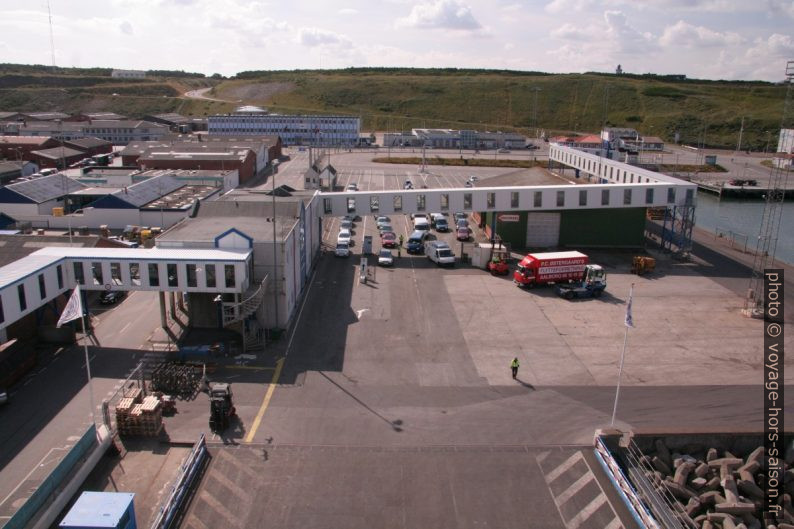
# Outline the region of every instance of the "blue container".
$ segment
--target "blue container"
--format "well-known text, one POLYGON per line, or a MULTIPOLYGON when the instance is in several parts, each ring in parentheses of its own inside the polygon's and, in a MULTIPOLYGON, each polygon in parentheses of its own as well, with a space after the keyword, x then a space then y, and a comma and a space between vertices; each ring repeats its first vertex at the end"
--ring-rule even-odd
POLYGON ((98 492, 84 491, 58 526, 62 528, 77 529, 92 529, 96 528, 109 529, 137 529, 134 510, 134 493, 98 492))

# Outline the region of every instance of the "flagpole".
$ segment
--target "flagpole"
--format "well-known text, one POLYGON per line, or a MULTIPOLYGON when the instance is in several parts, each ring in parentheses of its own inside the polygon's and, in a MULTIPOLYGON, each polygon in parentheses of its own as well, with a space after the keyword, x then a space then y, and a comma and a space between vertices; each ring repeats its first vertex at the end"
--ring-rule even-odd
POLYGON ((634 284, 632 283, 631 285, 626 314, 624 340, 620 360, 618 378, 616 388, 616 392, 613 409, 611 420, 611 426, 614 427, 618 402, 625 356, 625 353, 629 328, 633 325, 631 310, 631 306, 634 284))
POLYGON ((624 364, 625 352, 629 327, 626 326, 624 337, 623 347, 621 353, 618 378, 614 403, 611 421, 611 426, 614 426, 618 402, 621 383, 622 373, 623 368, 624 364))
POLYGON ((90 366, 90 362, 87 344, 87 338, 88 330, 86 326, 86 322, 85 313, 83 313, 82 316, 83 333, 84 331, 83 342, 87 375, 91 415, 94 425, 96 422, 96 412, 94 404, 94 399, 92 381, 90 366))
POLYGON ((81 291, 78 284, 73 291, 57 322, 56 327, 59 328, 64 324, 74 320, 81 319, 83 328, 83 342, 89 394, 91 416, 93 421, 96 425, 96 412, 94 402, 92 379, 90 369, 90 361, 87 344, 88 329, 86 324, 85 311, 83 307, 81 291))

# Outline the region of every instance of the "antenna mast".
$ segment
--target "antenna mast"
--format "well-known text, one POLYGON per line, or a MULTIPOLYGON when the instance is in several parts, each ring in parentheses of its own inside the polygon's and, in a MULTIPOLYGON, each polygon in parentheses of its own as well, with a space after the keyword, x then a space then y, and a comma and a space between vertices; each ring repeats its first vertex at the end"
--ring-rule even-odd
POLYGON ((51 59, 53 68, 55 68, 55 55, 54 42, 53 33, 52 18, 50 5, 50 1, 48 0, 47 3, 49 23, 50 40, 51 48, 51 59))
MULTIPOLYGON (((782 163, 773 162, 757 244, 749 286, 745 303, 744 313, 749 316, 762 316, 764 312, 764 270, 774 267, 774 261, 781 220, 782 208, 785 196, 787 183, 787 170, 782 163)), ((786 93, 781 120, 781 134, 783 129, 791 128, 791 117, 792 81, 794 77, 794 61, 788 61, 785 74, 786 93)))

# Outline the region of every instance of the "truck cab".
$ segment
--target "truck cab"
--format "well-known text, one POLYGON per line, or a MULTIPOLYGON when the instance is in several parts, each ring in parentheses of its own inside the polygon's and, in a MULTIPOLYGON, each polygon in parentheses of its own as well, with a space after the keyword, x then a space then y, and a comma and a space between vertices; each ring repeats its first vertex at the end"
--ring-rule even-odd
POLYGON ((589 264, 585 266, 585 271, 582 280, 578 282, 567 284, 560 284, 556 285, 555 290, 558 295, 567 299, 593 297, 600 297, 606 287, 606 271, 599 265, 589 264))

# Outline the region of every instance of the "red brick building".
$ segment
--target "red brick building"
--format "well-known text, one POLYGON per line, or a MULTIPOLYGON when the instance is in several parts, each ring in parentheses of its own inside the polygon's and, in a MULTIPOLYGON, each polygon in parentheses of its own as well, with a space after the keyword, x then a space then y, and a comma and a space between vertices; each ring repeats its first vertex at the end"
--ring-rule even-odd
POLYGON ((112 153, 113 149, 113 144, 108 141, 93 137, 88 137, 84 138, 80 138, 64 141, 64 146, 81 151, 85 154, 85 157, 90 157, 95 155, 112 153))
POLYGON ((30 160, 38 165, 40 169, 48 168, 63 169, 85 158, 85 153, 71 148, 58 146, 53 148, 34 151, 30 152, 30 160))
POLYGON ((243 183, 253 178, 256 173, 256 156, 253 151, 244 148, 214 152, 190 152, 174 151, 167 148, 159 149, 154 148, 146 151, 137 160, 137 164, 142 170, 157 169, 183 169, 206 170, 237 170, 239 174, 239 182, 243 183))
POLYGON ((0 136, 0 158, 4 158, 11 161, 18 161, 20 158, 25 161, 30 161, 31 157, 30 153, 34 151, 47 149, 60 146, 60 142, 48 136, 0 136))

